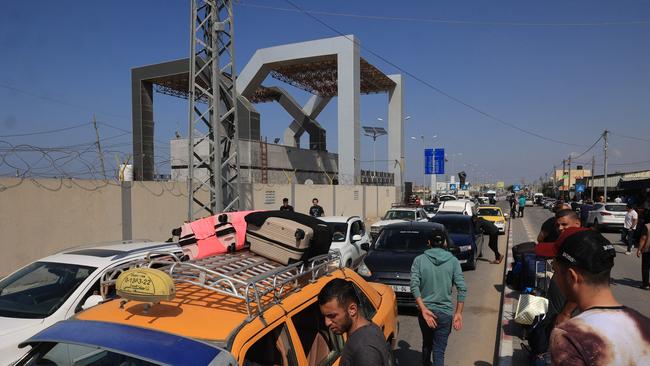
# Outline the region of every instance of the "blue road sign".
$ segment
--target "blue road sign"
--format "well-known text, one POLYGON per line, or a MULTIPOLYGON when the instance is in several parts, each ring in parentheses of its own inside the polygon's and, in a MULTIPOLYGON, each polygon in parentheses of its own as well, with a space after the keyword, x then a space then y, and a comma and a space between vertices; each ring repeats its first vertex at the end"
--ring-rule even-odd
POLYGON ((575 191, 577 192, 581 192, 581 193, 585 191, 585 185, 583 184, 575 184, 575 191))
POLYGON ((519 192, 521 189, 520 185, 516 184, 514 185, 513 186, 513 191, 515 192, 519 192))
POLYGON ((434 150, 434 173, 437 174, 445 174, 445 155, 444 148, 439 148, 434 150))
POLYGON ((429 175, 434 174, 434 149, 425 149, 424 152, 424 168, 425 174, 429 175))
POLYGON ((457 185, 453 183, 449 185, 450 190, 455 190, 457 189, 457 185))
POLYGON ((467 184, 463 184, 462 186, 461 184, 461 189, 464 190, 465 190, 469 189, 469 185, 467 184))

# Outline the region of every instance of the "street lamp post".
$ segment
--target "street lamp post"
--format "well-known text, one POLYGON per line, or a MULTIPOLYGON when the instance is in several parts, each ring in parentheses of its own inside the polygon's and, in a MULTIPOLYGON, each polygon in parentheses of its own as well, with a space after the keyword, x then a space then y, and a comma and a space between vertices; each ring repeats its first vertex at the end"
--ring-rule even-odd
POLYGON ((377 137, 385 135, 388 133, 383 127, 379 127, 363 126, 364 135, 373 138, 373 183, 376 183, 376 151, 375 144, 377 137))

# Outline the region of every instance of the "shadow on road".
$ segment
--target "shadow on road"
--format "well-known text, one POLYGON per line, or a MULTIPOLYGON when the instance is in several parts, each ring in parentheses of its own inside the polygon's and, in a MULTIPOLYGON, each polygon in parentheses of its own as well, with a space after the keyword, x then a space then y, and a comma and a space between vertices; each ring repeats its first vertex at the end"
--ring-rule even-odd
POLYGON ((397 345, 398 347, 394 352, 395 359, 397 365, 401 366, 414 365, 421 365, 422 361, 422 352, 411 349, 411 345, 407 342, 403 340, 400 340, 397 345))

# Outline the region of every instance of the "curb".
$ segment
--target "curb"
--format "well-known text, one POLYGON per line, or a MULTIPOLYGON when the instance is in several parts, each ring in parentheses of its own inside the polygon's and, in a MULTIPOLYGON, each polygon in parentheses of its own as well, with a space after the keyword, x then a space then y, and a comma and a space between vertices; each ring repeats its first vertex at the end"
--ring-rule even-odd
POLYGON ((507 271, 512 265, 514 261, 510 247, 513 239, 512 226, 512 220, 508 221, 508 236, 506 246, 506 261, 503 276, 503 290, 501 296, 501 302, 499 318, 498 331, 499 345, 495 365, 504 366, 508 366, 512 365, 513 347, 513 337, 504 330, 511 328, 510 322, 513 317, 515 310, 515 301, 512 295, 515 291, 506 286, 505 279, 507 271))

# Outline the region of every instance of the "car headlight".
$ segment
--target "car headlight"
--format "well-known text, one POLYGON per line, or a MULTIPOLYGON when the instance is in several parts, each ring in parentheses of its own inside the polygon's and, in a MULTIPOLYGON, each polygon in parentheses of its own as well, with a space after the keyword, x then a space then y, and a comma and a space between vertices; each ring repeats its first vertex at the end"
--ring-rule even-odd
POLYGON ((380 227, 376 226, 371 226, 371 233, 378 233, 380 231, 380 227))
POLYGON ((365 263, 365 262, 362 261, 358 267, 357 269, 357 273, 362 276, 365 277, 369 277, 373 274, 371 272, 365 263))
POLYGON ((499 225, 505 224, 505 221, 501 220, 497 221, 496 220, 496 224, 501 224, 499 225))
POLYGON ((472 251, 470 250, 472 250, 472 246, 470 245, 465 245, 463 246, 459 246, 459 250, 462 252, 472 251))

